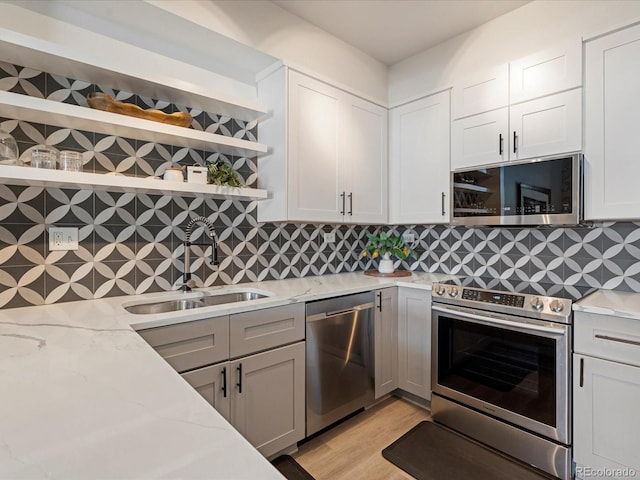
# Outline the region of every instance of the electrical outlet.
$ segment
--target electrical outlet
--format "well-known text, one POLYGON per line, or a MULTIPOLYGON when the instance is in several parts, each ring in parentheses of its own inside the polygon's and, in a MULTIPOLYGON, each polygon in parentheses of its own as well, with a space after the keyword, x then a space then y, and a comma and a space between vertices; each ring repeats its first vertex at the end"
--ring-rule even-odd
POLYGON ((324 235, 324 242, 327 243, 335 243, 335 232, 331 231, 333 232, 325 232, 324 235))
POLYGON ((415 241, 415 236, 414 232, 411 232, 407 231, 402 234, 402 237, 404 241, 407 245, 412 245, 415 241))
POLYGON ((49 251, 57 251, 78 250, 78 227, 67 227, 63 228, 59 227, 49 227, 49 251))

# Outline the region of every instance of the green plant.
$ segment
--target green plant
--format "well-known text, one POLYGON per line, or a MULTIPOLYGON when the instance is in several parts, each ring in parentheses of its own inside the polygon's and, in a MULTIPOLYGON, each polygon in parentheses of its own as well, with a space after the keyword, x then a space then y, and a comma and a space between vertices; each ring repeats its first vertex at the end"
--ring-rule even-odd
POLYGON ((370 253, 373 258, 380 256, 383 256, 388 253, 396 257, 401 260, 405 260, 410 256, 415 256, 415 254, 405 243, 402 237, 398 236, 391 236, 383 232, 378 235, 368 234, 368 242, 363 253, 366 258, 370 253))
POLYGON ((237 173, 232 166, 227 163, 223 160, 219 159, 218 161, 212 162, 207 161, 207 166, 208 170, 207 177, 207 183, 221 186, 242 187, 246 186, 240 180, 237 173))

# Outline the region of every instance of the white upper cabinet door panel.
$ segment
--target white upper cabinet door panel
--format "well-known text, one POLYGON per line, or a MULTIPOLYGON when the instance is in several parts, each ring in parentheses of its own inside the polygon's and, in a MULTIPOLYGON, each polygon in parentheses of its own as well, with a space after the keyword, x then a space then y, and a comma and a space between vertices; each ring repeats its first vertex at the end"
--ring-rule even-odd
POLYGON ((452 130, 451 134, 452 148, 451 166, 452 170, 475 166, 498 163, 508 159, 509 144, 508 131, 508 107, 452 122, 452 130))
POLYGON ((450 159, 450 107, 449 90, 392 109, 390 113, 390 162, 389 166, 390 192, 390 224, 448 223, 449 219, 448 209, 450 159), (443 201, 443 194, 447 197, 443 201))
POLYGON ((582 41, 577 38, 559 46, 527 56, 510 63, 510 103, 514 104, 547 95, 567 90, 581 86, 582 82, 582 41))
POLYGON ((340 209, 339 160, 339 100, 340 92, 326 84, 295 72, 290 72, 289 111, 289 188, 288 208, 290 220, 335 222, 341 220, 340 209))
POLYGON ((343 154, 340 161, 346 194, 346 221, 361 223, 385 223, 387 219, 388 191, 387 168, 387 137, 388 133, 387 110, 371 103, 350 95, 345 95, 345 120, 341 144, 343 154))
POLYGON ((640 190, 637 185, 640 174, 640 161, 638 161, 639 141, 638 131, 640 106, 640 24, 593 40, 586 43, 585 108, 585 219, 640 219, 640 190))
POLYGON ((453 87, 452 108, 452 113, 453 119, 457 119, 500 108, 507 106, 509 102, 508 88, 509 84, 508 80, 509 76, 508 64, 504 64, 497 67, 477 73, 454 83, 453 87))
POLYGON ((582 89, 578 88, 573 90, 512 106, 510 110, 510 121, 511 131, 509 156, 511 160, 524 159, 559 153, 578 151, 582 149, 582 89))

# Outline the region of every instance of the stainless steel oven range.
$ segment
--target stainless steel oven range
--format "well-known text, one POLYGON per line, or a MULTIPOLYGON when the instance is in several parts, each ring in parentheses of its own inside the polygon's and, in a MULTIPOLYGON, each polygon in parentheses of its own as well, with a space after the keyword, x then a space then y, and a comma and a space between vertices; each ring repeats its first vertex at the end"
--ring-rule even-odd
POLYGON ((433 285, 432 302, 432 416, 434 420, 552 475, 561 478, 571 478, 571 390, 572 302, 588 293, 584 288, 523 282, 515 284, 502 280, 467 277, 433 285))

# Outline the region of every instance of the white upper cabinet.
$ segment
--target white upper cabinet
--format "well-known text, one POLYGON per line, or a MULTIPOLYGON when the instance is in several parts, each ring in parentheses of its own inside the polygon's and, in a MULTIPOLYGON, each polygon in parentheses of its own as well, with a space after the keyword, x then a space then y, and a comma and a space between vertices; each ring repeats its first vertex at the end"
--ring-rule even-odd
POLYGON ((340 220, 340 204, 341 185, 339 181, 340 166, 339 161, 340 101, 337 90, 324 83, 296 73, 292 71, 289 76, 289 166, 288 219, 299 220, 335 222, 340 220))
POLYGON ((339 176, 345 197, 345 221, 359 223, 382 223, 387 221, 388 192, 387 163, 388 114, 386 109, 356 97, 346 94, 344 100, 344 106, 341 135, 342 146, 340 158, 341 172, 339 176))
POLYGON ((452 99, 452 115, 453 119, 457 119, 485 112, 507 106, 509 102, 508 80, 509 76, 508 64, 504 64, 499 66, 476 73, 454 83, 452 99))
POLYGON ((390 138, 389 179, 390 186, 389 221, 393 224, 448 223, 449 219, 448 207, 450 163, 449 139, 450 119, 449 111, 450 97, 449 90, 391 109, 390 114, 390 138))
POLYGON ((454 121, 452 125, 451 166, 456 169, 577 151, 582 149, 582 92, 580 88, 582 76, 581 41, 576 39, 558 46, 483 72, 463 81, 454 83, 453 94, 454 121), (500 92, 495 91, 500 86, 504 89, 500 92))
POLYGON ((577 39, 552 48, 542 51, 514 61, 510 62, 509 67, 510 79, 509 98, 511 105, 554 93, 581 86, 582 80, 582 43, 577 39))
POLYGON ((640 24, 586 42, 585 69, 585 192, 585 218, 590 220, 603 219, 640 219, 640 190, 637 185, 640 174, 640 163, 638 159, 638 113, 640 109, 640 24))
POLYGON ((511 131, 509 160, 525 159, 542 156, 552 153, 566 153, 580 150, 582 146, 582 89, 574 89, 569 91, 545 97, 511 106, 509 120, 511 131))
POLYGON ((509 159, 509 149, 508 107, 457 120, 452 123, 452 131, 451 135, 452 141, 452 151, 451 166, 453 170, 480 165, 496 163, 509 159))
POLYGON ((386 109, 301 73, 282 68, 261 81, 258 88, 260 100, 272 107, 272 112, 258 125, 259 137, 273 147, 270 153, 259 161, 259 185, 270 188, 274 194, 258 208, 258 221, 293 221, 339 223, 385 223, 387 219, 387 115, 386 109))

